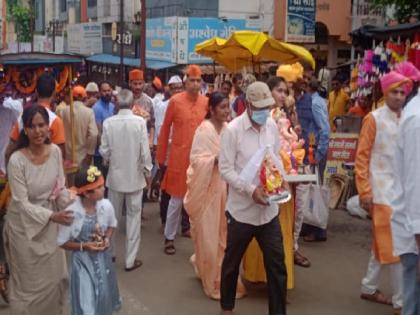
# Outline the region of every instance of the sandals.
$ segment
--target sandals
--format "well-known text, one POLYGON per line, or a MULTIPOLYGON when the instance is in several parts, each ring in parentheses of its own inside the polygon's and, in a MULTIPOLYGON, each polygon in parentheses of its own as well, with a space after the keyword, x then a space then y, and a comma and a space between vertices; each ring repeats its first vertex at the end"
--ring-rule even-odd
POLYGON ((170 255, 174 255, 176 252, 174 244, 174 241, 172 240, 165 240, 165 244, 164 249, 165 254, 170 255))
POLYGON ((371 294, 362 293, 360 296, 360 298, 368 301, 380 304, 391 305, 392 305, 392 301, 390 299, 386 298, 384 294, 379 290, 376 290, 375 293, 371 294))
POLYGON ((327 241, 327 238, 325 237, 316 237, 313 235, 306 235, 308 236, 304 236, 304 238, 303 238, 305 242, 323 242, 327 241))
POLYGON ((311 265, 311 264, 308 258, 304 257, 303 255, 296 251, 294 254, 294 264, 305 268, 309 268, 311 265))
POLYGON ((141 267, 143 264, 144 263, 140 260, 137 260, 137 258, 134 262, 133 266, 129 268, 125 268, 126 273, 127 272, 130 272, 141 267))

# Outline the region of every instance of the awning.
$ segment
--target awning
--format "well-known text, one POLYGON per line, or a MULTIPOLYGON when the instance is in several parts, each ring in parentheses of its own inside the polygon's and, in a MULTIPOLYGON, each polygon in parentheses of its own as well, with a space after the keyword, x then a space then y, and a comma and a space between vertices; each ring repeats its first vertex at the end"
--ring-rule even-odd
POLYGON ((80 63, 82 62, 82 58, 76 55, 67 54, 63 54, 45 53, 35 52, 37 53, 24 53, 8 54, 0 55, 0 64, 7 65, 44 65, 63 64, 80 63))
MULTIPOLYGON (((97 54, 86 58, 87 61, 106 64, 110 64, 119 65, 120 63, 120 57, 118 56, 107 54, 97 54)), ((162 69, 173 67, 177 65, 177 64, 169 62, 149 59, 146 59, 146 68, 157 70, 162 69)), ((123 62, 125 66, 134 67, 140 67, 140 58, 134 58, 124 57, 123 62)))

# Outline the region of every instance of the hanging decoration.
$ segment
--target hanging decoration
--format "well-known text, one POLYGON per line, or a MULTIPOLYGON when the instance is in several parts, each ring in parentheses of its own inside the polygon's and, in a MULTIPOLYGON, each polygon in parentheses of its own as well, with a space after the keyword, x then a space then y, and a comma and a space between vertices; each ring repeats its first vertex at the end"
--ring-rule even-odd
POLYGON ((5 89, 7 85, 10 81, 12 72, 11 69, 7 70, 2 66, 4 65, 0 65, 0 93, 2 93, 5 89))
POLYGON ((35 71, 25 68, 21 70, 14 69, 12 73, 12 78, 16 88, 20 93, 25 94, 29 94, 33 93, 36 87, 38 77, 35 71))

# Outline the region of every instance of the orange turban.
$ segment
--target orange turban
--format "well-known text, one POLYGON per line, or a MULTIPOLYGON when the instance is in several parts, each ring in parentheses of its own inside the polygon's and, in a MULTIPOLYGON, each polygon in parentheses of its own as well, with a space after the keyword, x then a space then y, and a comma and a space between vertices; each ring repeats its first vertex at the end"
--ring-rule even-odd
POLYGON ((87 95, 85 88, 82 86, 78 85, 74 87, 72 91, 73 97, 86 97, 87 95))
POLYGON ((156 78, 155 76, 152 83, 156 89, 161 90, 162 88, 162 83, 159 77, 156 76, 156 78))
POLYGON ((138 69, 135 69, 129 72, 129 81, 136 80, 144 80, 144 75, 143 71, 138 69))
POLYGON ((202 73, 202 72, 199 66, 192 64, 194 65, 190 65, 187 67, 186 74, 187 76, 196 77, 201 77, 202 73))
POLYGON ((401 74, 395 71, 391 71, 383 76, 380 80, 381 85, 384 96, 385 95, 391 91, 399 87, 403 87, 405 93, 407 96, 410 92, 412 88, 412 81, 408 78, 401 74))

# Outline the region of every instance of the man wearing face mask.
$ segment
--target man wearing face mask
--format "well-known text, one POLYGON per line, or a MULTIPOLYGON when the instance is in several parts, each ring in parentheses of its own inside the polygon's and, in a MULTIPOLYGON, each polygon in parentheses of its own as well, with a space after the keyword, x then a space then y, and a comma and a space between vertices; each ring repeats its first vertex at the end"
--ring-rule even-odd
POLYGON ((103 164, 103 160, 98 150, 102 133, 102 126, 105 120, 110 117, 114 115, 115 105, 111 102, 113 89, 111 83, 104 81, 99 84, 100 98, 95 104, 92 108, 94 112, 95 116, 96 123, 98 128, 98 136, 97 147, 94 158, 94 165, 98 167, 101 171, 106 178, 107 171, 107 167, 103 164))
POLYGON ((233 314, 237 282, 241 260, 252 238, 256 238, 263 252, 268 284, 269 300, 269 315, 275 315, 286 314, 286 288, 287 276, 284 261, 284 255, 282 237, 278 217, 278 205, 268 203, 263 188, 252 183, 248 183, 241 179, 240 174, 254 156, 256 152, 269 145, 274 152, 279 152, 280 146, 277 126, 270 116, 270 109, 275 103, 268 86, 262 82, 255 82, 248 87, 246 94, 246 111, 231 122, 222 134, 219 161, 219 169, 222 176, 229 186, 229 191, 226 209, 228 227, 227 236, 227 245, 222 267, 221 282, 221 306, 223 315, 233 314))

